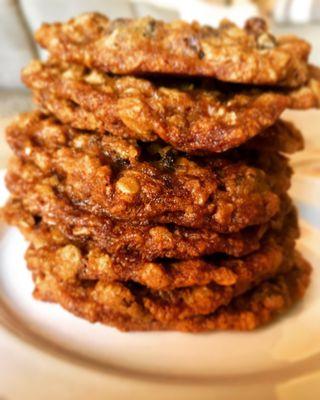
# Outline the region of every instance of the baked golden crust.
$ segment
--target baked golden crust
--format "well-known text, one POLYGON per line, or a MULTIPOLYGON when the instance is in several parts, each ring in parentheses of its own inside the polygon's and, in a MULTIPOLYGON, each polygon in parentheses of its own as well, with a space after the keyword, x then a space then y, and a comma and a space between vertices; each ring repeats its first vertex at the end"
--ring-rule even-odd
POLYGON ((278 152, 288 154, 292 154, 296 152, 300 151, 304 149, 304 140, 301 131, 295 127, 293 123, 279 119, 276 123, 248 141, 237 149, 233 149, 238 152, 249 149, 254 149, 258 152, 278 152))
POLYGON ((206 259, 192 259, 185 261, 165 260, 151 263, 131 262, 125 259, 123 263, 115 261, 106 253, 101 252, 93 243, 86 248, 80 247, 67 241, 61 244, 61 239, 56 240, 55 233, 50 240, 49 227, 41 223, 37 225, 31 234, 36 239, 25 255, 29 266, 33 271, 48 272, 53 274, 68 285, 80 281, 98 282, 100 288, 115 283, 132 286, 139 297, 139 301, 155 319, 163 322, 185 318, 192 315, 203 315, 214 312, 219 306, 228 304, 232 298, 241 294, 264 281, 278 274, 290 270, 293 265, 292 253, 297 232, 296 220, 289 216, 286 221, 285 230, 272 233, 263 240, 262 246, 258 251, 240 259, 225 256, 213 257, 206 259))
POLYGON ((114 221, 108 218, 98 217, 78 209, 71 205, 67 201, 53 197, 45 197, 43 187, 41 193, 36 186, 34 193, 26 192, 23 200, 13 198, 2 211, 2 218, 8 223, 19 227, 27 236, 29 241, 30 230, 36 223, 40 219, 50 225, 56 227, 70 240, 82 246, 92 242, 103 251, 107 252, 113 255, 115 259, 137 259, 147 262, 160 258, 187 259, 215 253, 227 254, 239 257, 250 253, 260 248, 260 240, 264 235, 269 227, 277 226, 282 223, 282 215, 271 220, 270 223, 249 228, 236 233, 221 234, 208 229, 197 229, 187 228, 171 225, 136 225, 114 221))
POLYGON ((264 85, 299 86, 307 80, 307 61, 310 50, 309 44, 294 36, 274 38, 267 30, 266 23, 260 19, 249 19, 244 29, 239 28, 228 20, 222 21, 218 29, 207 26, 202 26, 195 22, 191 24, 181 21, 166 23, 149 17, 138 19, 119 19, 112 21, 100 14, 93 13, 81 15, 64 23, 45 24, 37 31, 35 36, 38 43, 56 57, 90 67, 117 74, 133 74, 152 73, 161 74, 210 76, 223 81, 264 85))
POLYGON ((54 115, 64 123, 69 124, 75 128, 103 132, 107 131, 116 136, 138 139, 144 141, 153 141, 160 138, 177 149, 188 152, 221 152, 239 146, 275 123, 285 109, 293 105, 299 109, 299 98, 303 109, 316 105, 320 98, 320 88, 316 97, 315 90, 311 91, 320 81, 313 79, 309 85, 292 92, 235 87, 220 87, 211 83, 211 87, 205 84, 203 89, 190 83, 178 82, 166 87, 146 80, 132 77, 120 77, 110 76, 75 65, 65 65, 54 61, 43 63, 34 60, 22 73, 23 82, 33 90, 35 99, 43 111, 54 115))
POLYGON ((309 64, 308 80, 307 84, 304 85, 296 89, 289 92, 290 100, 290 108, 295 109, 299 109, 320 108, 320 68, 309 64))
POLYGON ((67 285, 77 280, 98 283, 99 290, 119 283, 125 286, 136 286, 135 291, 139 298, 139 303, 157 320, 163 322, 184 318, 194 315, 204 315, 214 312, 218 307, 228 304, 234 297, 243 293, 255 286, 279 273, 287 271, 292 267, 292 259, 283 260, 283 254, 280 249, 272 246, 263 248, 257 253, 251 255, 242 260, 236 260, 229 262, 221 263, 221 268, 213 263, 198 259, 173 263, 168 263, 149 265, 132 265, 133 270, 124 269, 127 280, 110 279, 110 273, 120 273, 121 268, 114 266, 107 276, 107 270, 101 278, 93 280, 91 275, 85 273, 83 277, 81 269, 83 263, 84 268, 95 261, 91 253, 89 262, 83 259, 78 248, 70 244, 53 251, 46 248, 39 249, 29 248, 26 254, 26 260, 28 265, 33 271, 45 273, 48 271, 56 275, 58 279, 65 281, 67 285), (192 286, 187 286, 190 281, 192 286), (164 272, 161 275, 161 268, 164 272), (196 286, 192 285, 194 281, 196 286))
MULTIPOLYGON (((39 224, 45 224, 56 231, 54 237, 58 238, 56 244, 65 244, 67 240, 84 249, 93 244, 103 252, 107 253, 116 263, 126 264, 136 262, 149 262, 171 258, 178 260, 186 260, 213 254, 225 254, 238 257, 249 254, 260 248, 262 240, 279 232, 285 225, 290 223, 293 231, 293 235, 297 235, 296 224, 296 217, 289 199, 283 199, 281 206, 281 212, 267 224, 253 227, 231 234, 221 234, 204 229, 199 230, 190 228, 184 228, 172 225, 148 225, 142 226, 118 222, 105 218, 99 218, 89 213, 84 212, 72 206, 66 201, 57 197, 47 196, 43 185, 39 191, 37 185, 33 185, 30 189, 25 191, 23 199, 12 197, 1 211, 1 219, 7 223, 18 227, 29 241, 42 244, 46 241, 51 242, 50 236, 45 240, 43 231, 41 241, 35 233, 39 224)), ((14 193, 19 193, 20 184, 17 180, 18 189, 14 193)))
MULTIPOLYGON (((70 200, 81 209, 103 217, 112 217, 120 221, 129 221, 133 224, 155 224, 172 223, 182 226, 197 228, 206 228, 216 232, 227 233, 236 232, 249 226, 267 223, 279 210, 279 196, 263 186, 261 190, 258 186, 252 190, 247 186, 248 193, 243 196, 241 190, 245 192, 246 188, 243 184, 238 192, 232 185, 243 181, 245 175, 235 171, 234 181, 230 185, 230 191, 235 190, 231 197, 229 193, 222 192, 222 200, 216 196, 212 202, 203 207, 193 204, 193 198, 184 198, 182 194, 175 204, 170 201, 170 191, 167 204, 162 196, 158 202, 156 193, 145 205, 147 213, 131 200, 127 201, 119 200, 112 209, 107 207, 106 197, 103 192, 101 203, 97 201, 90 203, 90 197, 86 197, 86 192, 75 191, 70 194, 70 187, 60 182, 55 174, 49 173, 45 175, 35 166, 30 163, 19 165, 18 159, 11 162, 10 170, 6 181, 9 189, 17 196, 23 197, 27 191, 32 192, 32 187, 38 191, 46 193, 48 199, 56 195, 70 200), (37 179, 46 179, 42 183, 37 179), (78 197, 83 195, 83 201, 78 197), (156 207, 151 208, 155 203, 156 207), (15 182, 19 182, 18 186, 15 182)), ((255 184, 256 176, 248 175, 249 184, 255 184)), ((74 179, 80 185, 81 173, 74 179)), ((89 190, 88 186, 84 184, 84 190, 89 190)), ((95 184, 96 175, 91 178, 95 184)), ((103 185, 103 179, 99 184, 103 185)))
MULTIPOLYGON (((50 153, 66 147, 101 159, 105 158, 114 164, 127 165, 134 165, 140 162, 146 161, 157 167, 162 171, 173 170, 179 157, 196 162, 198 166, 209 165, 216 159, 223 158, 238 161, 242 159, 245 163, 249 158, 251 166, 261 166, 268 175, 271 168, 265 166, 265 160, 272 160, 278 169, 278 175, 282 170, 290 178, 290 174, 285 157, 277 156, 278 161, 272 159, 271 153, 293 153, 303 148, 304 142, 301 133, 292 123, 280 120, 275 124, 267 129, 238 148, 219 156, 206 156, 201 158, 178 152, 171 147, 159 140, 150 144, 141 142, 131 139, 124 139, 107 134, 99 134, 82 130, 77 130, 62 124, 57 120, 44 114, 35 111, 33 112, 20 114, 7 129, 6 139, 8 143, 17 156, 25 160, 36 159, 36 152, 44 148, 50 153)), ((283 179, 284 186, 288 186, 283 179)), ((113 168, 118 170, 119 166, 113 168)), ((45 163, 45 158, 41 164, 45 163)))
MULTIPOLYGON (((282 166, 278 182, 278 172, 273 176, 268 176, 261 170, 241 162, 237 154, 228 158, 189 159, 175 154, 165 148, 153 149, 149 155, 151 160, 143 161, 127 158, 126 147, 116 146, 114 137, 103 137, 106 140, 90 143, 91 135, 80 135, 73 147, 55 142, 65 127, 59 127, 58 132, 54 129, 40 129, 38 139, 46 140, 46 147, 40 144, 21 141, 18 136, 23 137, 23 129, 28 130, 28 124, 23 128, 19 124, 8 129, 8 140, 18 155, 28 162, 33 161, 47 178, 52 177, 57 190, 81 208, 99 215, 103 215, 136 223, 145 223, 149 221, 161 223, 173 223, 185 226, 200 227, 209 226, 213 230, 224 232, 237 231, 249 225, 255 225, 267 222, 279 210, 279 200, 274 188, 269 185, 268 181, 283 193, 288 187, 290 171, 284 158, 276 154, 268 154, 266 158, 274 160, 274 165, 282 166), (152 151, 156 152, 156 161, 151 161, 155 156, 152 151), (50 141, 52 149, 48 148, 50 141), (47 135, 44 139, 42 134, 47 135)), ((32 123, 31 132, 37 131, 32 123)), ((254 158, 253 163, 262 162, 254 158)))
MULTIPOLYGON (((44 225, 37 217, 33 218, 29 213, 25 216, 20 203, 12 202, 3 211, 8 222, 17 224, 31 242, 33 246, 27 255, 27 259, 33 270, 41 269, 41 277, 43 270, 53 268, 59 279, 66 279, 68 287, 76 278, 87 281, 101 281, 100 290, 106 282, 114 282, 108 285, 109 289, 114 287, 115 282, 122 281, 137 282, 144 285, 142 296, 144 307, 156 319, 163 322, 195 314, 210 313, 223 304, 227 304, 235 296, 249 289, 260 282, 290 267, 290 255, 297 232, 296 219, 291 217, 281 224, 286 226, 284 237, 276 231, 263 239, 263 246, 259 251, 241 259, 217 258, 212 261, 201 259, 195 259, 183 261, 143 262, 135 260, 129 255, 114 258, 97 248, 95 242, 72 244, 60 233, 61 224, 52 225, 50 220, 50 229, 44 225), (188 285, 202 285, 193 288, 188 285), (146 293, 145 286, 151 287, 146 293)), ((29 207, 36 207, 36 202, 20 183, 18 187, 24 191, 24 203, 30 202, 29 207)), ((50 201, 43 199, 41 203, 49 215, 57 216, 57 212, 48 208, 50 201)), ((36 185, 31 185, 31 192, 37 193, 38 189, 36 185)))
POLYGON ((295 242, 299 234, 296 211, 287 193, 292 171, 285 155, 304 148, 301 133, 292 124, 279 119, 284 109, 320 107, 320 69, 308 64, 310 44, 293 36, 275 38, 267 30, 266 23, 260 19, 250 19, 242 30, 228 21, 222 21, 218 29, 179 21, 166 23, 149 18, 110 21, 107 17, 94 13, 80 16, 64 24, 44 24, 35 35, 39 43, 50 52, 47 62, 34 61, 22 71, 23 81, 32 91, 41 110, 20 115, 7 129, 7 140, 15 154, 9 165, 6 181, 11 197, 0 213, 0 219, 18 227, 30 244, 25 257, 35 283, 34 296, 40 300, 56 302, 71 312, 92 322, 100 322, 125 330, 175 330, 195 332, 227 329, 252 330, 270 321, 302 297, 309 283, 311 267, 295 250, 295 242))
MULTIPOLYGON (((188 317, 179 319, 155 319, 159 316, 155 311, 151 312, 141 300, 143 296, 143 290, 135 285, 125 285, 121 283, 115 283, 107 284, 102 281, 66 281, 57 276, 57 271, 47 265, 48 269, 38 269, 37 258, 30 258, 29 266, 33 271, 36 289, 35 287, 34 295, 37 299, 59 303, 63 307, 74 314, 93 322, 99 322, 116 327, 122 330, 175 330, 195 332, 219 330, 251 330, 267 323, 286 310, 296 301, 302 298, 309 283, 311 268, 309 264, 296 254, 293 268, 288 272, 272 278, 233 300, 229 305, 220 307, 213 313, 206 315, 192 315, 188 317)), ((200 300, 203 294, 199 293, 200 300)))

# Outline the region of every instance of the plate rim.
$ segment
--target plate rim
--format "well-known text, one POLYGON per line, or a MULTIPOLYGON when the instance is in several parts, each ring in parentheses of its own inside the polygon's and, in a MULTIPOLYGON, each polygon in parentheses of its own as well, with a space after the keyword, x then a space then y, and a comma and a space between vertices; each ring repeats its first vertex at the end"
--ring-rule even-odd
MULTIPOLYGON (((232 383, 248 385, 267 382, 278 383, 302 376, 302 375, 314 373, 320 370, 320 352, 308 358, 288 366, 280 366, 273 369, 262 370, 255 372, 248 372, 241 374, 231 374, 227 376, 223 375, 215 374, 215 376, 198 376, 187 373, 182 374, 184 375, 144 371, 110 363, 87 356, 56 342, 35 331, 35 329, 29 327, 26 319, 19 315, 5 298, 0 290, 0 328, 13 336, 22 343, 33 349, 62 361, 98 372, 101 372, 109 375, 148 382, 186 384, 186 383, 199 385, 226 384, 232 383)), ((11 228, 0 223, 0 243, 3 247, 3 241, 11 228)), ((0 276, 0 286, 1 284, 1 274, 0 276)))

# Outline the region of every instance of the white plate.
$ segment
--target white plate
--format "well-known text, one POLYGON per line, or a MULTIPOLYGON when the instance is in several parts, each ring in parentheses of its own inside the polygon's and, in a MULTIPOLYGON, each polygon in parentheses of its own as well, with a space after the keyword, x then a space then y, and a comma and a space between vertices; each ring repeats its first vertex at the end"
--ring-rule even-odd
MULTIPOLYGON (((123 376, 129 376, 139 379, 153 379, 171 382, 190 382, 211 384, 246 383, 276 383, 320 370, 320 272, 318 266, 320 258, 318 246, 319 231, 303 222, 303 233, 299 246, 305 256, 315 266, 311 285, 304 300, 283 317, 267 327, 251 333, 226 332, 206 334, 188 334, 171 332, 125 333, 97 324, 91 324, 68 313, 57 305, 35 301, 31 295, 33 286, 23 258, 26 243, 16 229, 3 227, 0 236, 0 321, 3 327, 27 343, 55 356, 91 369, 96 369, 123 376)), ((2 183, 0 193, 0 202, 4 200, 6 193, 2 183)))

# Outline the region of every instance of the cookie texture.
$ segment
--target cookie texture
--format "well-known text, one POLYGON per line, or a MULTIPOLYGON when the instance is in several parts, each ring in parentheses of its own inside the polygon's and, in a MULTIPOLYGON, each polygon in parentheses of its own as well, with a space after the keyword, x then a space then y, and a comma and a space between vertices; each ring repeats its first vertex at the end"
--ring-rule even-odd
POLYGON ((221 158, 193 159, 175 153, 161 145, 147 149, 145 156, 130 159, 124 149, 137 155, 136 147, 129 147, 124 143, 117 144, 113 137, 106 136, 100 141, 89 135, 77 135, 68 142, 55 144, 55 140, 60 141, 60 134, 66 128, 59 126, 58 130, 43 128, 41 123, 35 127, 31 126, 31 133, 36 132, 41 145, 34 144, 27 137, 26 142, 21 142, 24 132, 14 126, 8 130, 8 140, 19 157, 28 162, 29 181, 38 174, 37 169, 47 177, 60 193, 67 195, 70 200, 84 209, 99 215, 110 216, 117 219, 131 221, 169 223, 198 228, 208 226, 213 230, 224 232, 235 232, 248 226, 267 222, 279 209, 278 188, 282 193, 287 189, 291 172, 284 157, 276 154, 268 154, 257 159, 253 156, 252 164, 267 164, 272 157, 273 165, 282 165, 280 174, 276 173, 268 179, 264 170, 247 164, 236 154, 221 158))
MULTIPOLYGON (((120 283, 107 284, 100 281, 96 282, 78 281, 67 283, 56 276, 52 270, 38 270, 36 265, 29 261, 29 266, 32 270, 36 287, 33 295, 38 299, 58 303, 71 312, 92 322, 99 322, 117 327, 122 330, 177 330, 191 332, 222 330, 253 330, 271 321, 290 307, 298 300, 302 298, 309 283, 311 269, 309 264, 296 254, 294 267, 286 273, 280 274, 266 281, 231 301, 228 305, 219 307, 214 313, 205 315, 195 315, 180 319, 163 320, 155 318, 156 312, 152 314, 145 305, 141 303, 141 295, 138 288, 134 285, 124 285, 120 283)), ((199 297, 203 295, 200 290, 199 297)))
POLYGON ((306 109, 320 106, 320 75, 317 69, 313 68, 306 84, 296 90, 266 89, 241 86, 226 86, 210 81, 183 81, 161 78, 149 80, 128 76, 111 76, 76 65, 63 65, 54 61, 43 63, 34 60, 21 74, 26 85, 32 89, 36 102, 44 112, 53 114, 64 123, 70 124, 75 128, 93 131, 110 132, 115 136, 129 137, 145 141, 153 141, 159 138, 179 150, 196 153, 207 152, 222 152, 240 145, 274 124, 286 108, 306 109))
POLYGON ((88 279, 123 280, 132 280, 152 288, 167 289, 207 283, 212 280, 225 285, 233 284, 237 281, 236 274, 232 272, 232 268, 236 269, 245 280, 254 277, 254 268, 258 272, 263 269, 267 273, 274 264, 278 267, 294 247, 294 242, 299 233, 297 225, 296 211, 293 209, 273 223, 260 240, 255 242, 256 247, 246 247, 246 253, 240 258, 231 256, 226 253, 218 252, 213 253, 209 256, 200 258, 187 258, 180 260, 174 258, 156 257, 146 260, 134 247, 130 248, 127 242, 122 243, 122 238, 115 238, 113 242, 122 247, 122 252, 106 244, 105 248, 98 246, 96 240, 77 240, 77 236, 72 238, 65 235, 65 231, 60 224, 47 224, 45 219, 31 213, 24 209, 17 201, 10 200, 2 212, 7 222, 20 228, 26 239, 32 243, 35 251, 41 248, 42 256, 37 255, 39 260, 45 257, 50 258, 62 268, 67 271, 70 258, 59 258, 59 253, 64 254, 62 247, 74 249, 70 254, 78 254, 79 261, 76 273, 88 279))
POLYGON ((182 21, 167 23, 148 17, 139 19, 121 19, 111 20, 101 14, 87 13, 72 19, 65 23, 44 24, 36 33, 36 41, 54 56, 58 58, 116 74, 133 74, 154 73, 159 74, 208 76, 222 81, 251 84, 288 86, 295 87, 305 82, 307 78, 307 61, 310 50, 309 44, 293 35, 276 38, 268 32, 266 24, 261 18, 248 20, 243 30, 229 21, 223 20, 217 29, 195 23, 190 24, 182 21))
POLYGON ((17 116, 6 130, 6 139, 14 154, 9 163, 5 180, 10 196, 5 206, 0 209, 0 219, 18 228, 29 244, 24 258, 34 280, 34 297, 39 300, 56 303, 78 317, 115 327, 123 331, 174 330, 185 332, 208 332, 222 330, 253 330, 271 322, 303 298, 310 281, 311 267, 296 250, 299 227, 296 209, 289 195, 292 172, 288 156, 304 148, 303 135, 292 123, 281 119, 284 110, 320 108, 320 69, 309 62, 310 44, 294 36, 275 37, 268 31, 266 23, 258 18, 249 19, 242 29, 225 20, 216 28, 178 21, 168 23, 149 18, 112 20, 100 14, 90 13, 72 19, 65 23, 44 24, 36 33, 36 40, 48 53, 48 60, 32 60, 22 72, 22 80, 32 92, 37 109, 17 116))

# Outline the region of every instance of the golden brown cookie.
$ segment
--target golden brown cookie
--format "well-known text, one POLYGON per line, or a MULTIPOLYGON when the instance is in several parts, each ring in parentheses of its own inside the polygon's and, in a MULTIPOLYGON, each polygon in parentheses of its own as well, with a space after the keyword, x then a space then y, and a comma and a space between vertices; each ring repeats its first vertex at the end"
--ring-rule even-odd
POLYGON ((53 61, 45 63, 34 61, 24 69, 22 76, 25 84, 34 91, 36 101, 44 112, 51 113, 63 122, 69 124, 75 128, 93 131, 109 132, 116 136, 133 138, 145 141, 153 141, 159 138, 180 150, 190 152, 222 152, 241 145, 275 123, 285 109, 293 105, 297 108, 309 108, 318 105, 320 97, 320 80, 313 79, 310 85, 292 92, 293 100, 290 91, 256 89, 233 86, 222 87, 211 82, 203 85, 181 81, 172 83, 160 81, 156 83, 149 80, 130 77, 116 77, 88 70, 80 66, 72 66, 53 61), (310 96, 310 107, 308 107, 308 96, 310 96), (299 97, 301 101, 301 107, 299 107, 299 97), (319 85, 318 92, 314 89, 319 85))
POLYGON ((307 74, 307 61, 310 50, 310 45, 303 40, 293 36, 285 36, 276 38, 269 33, 265 21, 257 18, 248 20, 244 29, 239 28, 229 21, 223 20, 217 29, 194 22, 175 21, 167 23, 148 17, 137 19, 117 19, 112 21, 98 13, 87 13, 72 19, 65 23, 44 24, 36 33, 35 37, 39 44, 56 57, 90 67, 117 74, 133 74, 152 73, 161 74, 209 76, 223 81, 264 85, 297 86, 305 82, 307 74))
POLYGON ((2 219, 11 225, 17 226, 26 235, 27 239, 33 241, 33 229, 41 220, 52 227, 56 227, 67 238, 80 246, 86 246, 90 243, 94 243, 98 248, 111 254, 116 259, 136 259, 147 262, 162 258, 188 259, 216 253, 227 254, 239 257, 250 253, 260 248, 260 240, 266 233, 268 229, 281 229, 284 217, 282 213, 273 218, 269 223, 248 228, 237 233, 223 234, 207 229, 198 229, 186 228, 173 225, 136 225, 115 221, 108 218, 98 217, 78 209, 61 199, 44 197, 38 192, 31 195, 26 192, 23 199, 12 198, 2 210, 1 215, 2 219))
POLYGON ((251 330, 267 323, 286 310, 295 302, 302 298, 309 283, 311 268, 309 264, 296 254, 293 268, 289 272, 281 274, 262 283, 246 293, 234 299, 229 305, 220 307, 213 313, 206 315, 194 315, 183 319, 163 320, 156 319, 142 301, 141 288, 134 285, 125 285, 121 283, 106 284, 102 282, 73 280, 67 282, 57 276, 57 272, 50 268, 43 270, 37 269, 37 258, 29 260, 29 266, 33 271, 35 286, 34 296, 40 300, 59 303, 63 307, 76 315, 93 322, 99 322, 116 327, 122 330, 177 330, 194 332, 220 330, 251 330))
POLYGON ((106 253, 101 252, 93 243, 86 248, 82 248, 70 243, 58 244, 52 239, 45 243, 45 239, 50 237, 47 233, 48 227, 44 226, 36 227, 34 234, 36 248, 33 244, 26 253, 26 259, 29 266, 33 271, 51 272, 68 285, 76 281, 98 281, 100 286, 118 283, 135 287, 135 291, 140 297, 140 301, 156 320, 169 321, 175 319, 182 319, 191 315, 212 313, 219 306, 228 304, 232 298, 241 294, 265 280, 290 269, 293 264, 292 254, 294 247, 296 226, 289 223, 285 230, 280 233, 272 233, 263 240, 262 247, 257 251, 243 258, 235 258, 223 256, 214 256, 207 258, 182 261, 166 260, 152 263, 130 262, 130 259, 115 260, 106 253))
MULTIPOLYGON (((285 192, 289 187, 291 171, 285 158, 275 153, 263 153, 246 151, 245 157, 239 152, 223 157, 192 158, 175 153, 171 149, 161 145, 147 147, 140 158, 138 155, 140 148, 109 136, 104 136, 102 140, 91 135, 74 133, 66 139, 64 126, 47 124, 45 119, 45 128, 42 123, 23 126, 14 124, 8 129, 8 140, 15 152, 20 158, 37 166, 46 178, 52 177, 59 192, 67 196, 75 204, 91 212, 135 223, 148 221, 197 227, 210 226, 213 231, 236 231, 247 226, 267 222, 278 210, 278 194, 285 192), (267 166, 263 171, 253 165, 267 166), (251 160, 246 164, 245 159, 251 160)), ((31 165, 25 170, 36 176, 40 173, 33 171, 31 165)))
MULTIPOLYGON (((36 251, 41 248, 42 253, 51 255, 51 259, 59 264, 63 263, 62 269, 68 270, 68 259, 58 259, 55 255, 60 253, 61 248, 66 246, 74 249, 73 253, 81 255, 78 272, 84 279, 126 280, 132 280, 155 289, 167 289, 206 283, 212 280, 223 282, 227 285, 235 282, 235 276, 230 269, 239 262, 238 271, 246 277, 250 277, 247 271, 246 262, 251 256, 243 257, 244 255, 253 253, 256 249, 255 254, 265 253, 265 246, 271 246, 275 254, 282 255, 273 258, 283 260, 283 248, 292 248, 298 233, 296 213, 294 209, 288 210, 288 213, 274 221, 267 232, 253 243, 248 242, 248 248, 244 249, 241 259, 231 257, 221 252, 201 259, 182 256, 183 261, 166 257, 154 257, 158 255, 147 251, 146 247, 141 247, 141 254, 134 244, 130 247, 128 238, 106 236, 106 243, 104 248, 100 247, 98 242, 92 238, 85 241, 78 240, 75 234, 73 238, 66 235, 62 219, 58 223, 54 216, 50 221, 49 225, 45 223, 46 219, 34 215, 23 208, 20 201, 12 199, 2 210, 2 216, 8 224, 17 226, 36 251), (114 242, 113 245, 108 245, 108 239, 114 242), (150 260, 146 259, 145 253, 149 254, 150 260)), ((264 257, 268 260, 260 265, 267 264, 266 272, 272 262, 272 258, 264 257)), ((132 241, 134 241, 135 232, 132 228, 132 241)), ((248 261, 247 264, 259 264, 256 262, 248 261)))

